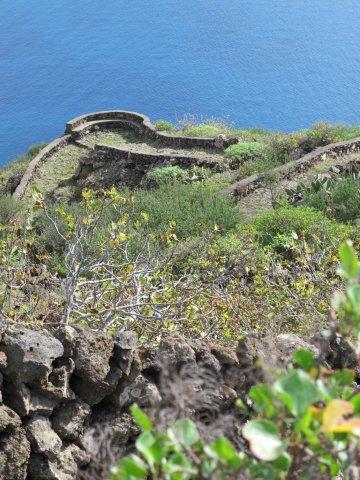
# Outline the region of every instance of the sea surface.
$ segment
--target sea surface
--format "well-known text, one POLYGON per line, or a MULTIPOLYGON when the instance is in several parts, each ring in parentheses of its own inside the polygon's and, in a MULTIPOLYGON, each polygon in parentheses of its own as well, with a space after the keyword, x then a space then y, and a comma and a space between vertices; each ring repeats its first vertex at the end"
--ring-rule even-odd
POLYGON ((260 127, 290 131, 307 127, 317 120, 326 119, 332 122, 360 123, 360 0, 0 0, 0 164, 5 164, 27 150, 30 145, 49 141, 62 133, 66 120, 89 111, 119 108, 145 113, 153 119, 164 118, 176 122, 186 114, 194 114, 199 118, 220 117, 240 127, 260 127))

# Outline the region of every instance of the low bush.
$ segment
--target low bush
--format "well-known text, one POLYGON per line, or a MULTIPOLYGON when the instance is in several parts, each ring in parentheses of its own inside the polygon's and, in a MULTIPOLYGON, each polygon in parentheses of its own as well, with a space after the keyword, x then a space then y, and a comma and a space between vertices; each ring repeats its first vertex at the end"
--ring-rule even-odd
POLYGON ((143 184, 148 187, 158 187, 164 185, 172 185, 176 183, 186 183, 189 179, 189 172, 176 165, 175 166, 161 167, 150 170, 146 175, 144 179, 143 184))
POLYGON ((195 236, 204 231, 212 231, 217 228, 221 231, 230 231, 240 220, 240 216, 235 207, 233 199, 219 195, 219 193, 210 187, 200 184, 189 185, 179 184, 174 187, 167 185, 156 190, 137 191, 136 196, 136 208, 149 214, 149 226, 152 231, 162 230, 167 227, 170 222, 176 222, 176 232, 180 240, 191 236, 195 236))
POLYGON ((170 133, 174 132, 174 128, 172 124, 169 122, 165 120, 160 120, 162 119, 155 121, 154 124, 156 128, 157 131, 164 131, 170 133))
POLYGON ((215 137, 223 133, 224 133, 224 127, 214 124, 201 123, 197 125, 192 125, 187 127, 183 130, 181 132, 182 135, 190 137, 203 137, 208 138, 215 137))
POLYGON ((353 230, 349 227, 339 224, 329 219, 322 213, 317 211, 312 208, 302 207, 284 207, 261 214, 254 221, 254 225, 256 229, 259 241, 264 245, 276 244, 278 236, 288 236, 294 233, 300 238, 312 243, 323 242, 332 242, 337 243, 343 240, 352 234, 353 230))
POLYGON ((330 179, 317 178, 308 184, 299 184, 295 187, 286 191, 289 201, 295 205, 301 203, 322 212, 329 217, 344 223, 355 223, 360 217, 360 183, 357 177, 348 176, 344 178, 330 179))
POLYGON ((22 207, 21 202, 13 197, 11 194, 6 194, 0 197, 0 224, 5 225, 9 223, 14 220, 20 211, 22 207))
POLYGON ((360 136, 360 126, 337 125, 333 125, 326 122, 319 122, 312 127, 312 128, 305 131, 304 134, 314 140, 315 146, 321 146, 336 142, 345 141, 349 140, 356 137, 360 136))
POLYGON ((19 156, 17 159, 10 163, 5 167, 0 169, 0 188, 5 186, 10 177, 17 175, 22 175, 25 171, 28 165, 35 156, 39 153, 41 149, 45 147, 45 144, 39 144, 29 148, 28 152, 24 155, 19 156))
POLYGON ((260 158, 264 159, 268 152, 268 148, 262 143, 258 142, 243 142, 238 144, 230 145, 225 151, 225 155, 230 161, 230 168, 235 168, 240 166, 245 162, 252 161, 260 158))
POLYGON ((277 134, 270 135, 267 140, 267 144, 270 150, 269 155, 271 159, 278 162, 282 164, 289 162, 292 158, 291 155, 297 147, 298 145, 295 135, 288 135, 281 133, 275 133, 277 134))

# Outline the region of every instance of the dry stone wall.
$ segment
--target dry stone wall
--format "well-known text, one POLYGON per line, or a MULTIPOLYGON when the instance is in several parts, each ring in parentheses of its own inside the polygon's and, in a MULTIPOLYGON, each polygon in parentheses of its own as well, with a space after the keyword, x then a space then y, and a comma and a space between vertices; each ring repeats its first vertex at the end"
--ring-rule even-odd
POLYGON ((138 346, 137 335, 131 331, 122 331, 112 337, 80 327, 64 326, 52 334, 8 321, 0 321, 0 480, 108 480, 110 466, 123 454, 131 451, 139 431, 128 412, 128 407, 135 402, 149 412, 158 427, 163 428, 180 416, 189 415, 195 419, 201 432, 208 438, 224 434, 232 440, 238 439, 240 429, 246 419, 234 405, 235 398, 242 397, 255 382, 263 381, 266 375, 259 364, 269 369, 284 367, 298 348, 308 348, 329 368, 354 368, 357 363, 356 353, 339 337, 314 339, 310 344, 294 334, 283 334, 274 339, 260 339, 251 335, 241 341, 235 349, 199 340, 187 340, 177 334, 164 338, 156 348, 138 346))
POLYGON ((315 164, 325 161, 328 157, 335 158, 339 158, 345 155, 360 151, 360 137, 348 141, 331 144, 318 148, 312 152, 296 160, 290 162, 263 174, 253 175, 233 184, 222 191, 223 194, 231 194, 240 197, 246 196, 258 188, 264 186, 268 177, 272 178, 276 181, 286 178, 293 178, 297 173, 306 171, 315 164))
POLYGON ((45 331, 31 330, 25 326, 3 321, 0 325, 0 478, 4 480, 72 480, 76 478, 107 478, 105 452, 111 451, 115 457, 127 451, 132 446, 138 431, 128 412, 128 408, 134 401, 145 408, 153 408, 160 405, 166 394, 161 386, 161 371, 171 365, 173 374, 179 375, 185 366, 193 373, 205 366, 214 378, 208 404, 213 410, 214 415, 221 416, 229 408, 248 380, 244 378, 238 356, 235 351, 205 342, 187 341, 176 335, 164 339, 156 351, 150 348, 138 348, 136 334, 132 332, 122 332, 113 338, 104 334, 69 326, 61 328, 53 335, 45 331), (99 473, 99 468, 105 468, 103 474, 99 473))
POLYGON ((146 139, 156 140, 160 145, 178 148, 191 148, 214 149, 223 150, 233 143, 237 143, 238 139, 234 138, 228 139, 221 135, 214 138, 199 138, 175 136, 165 132, 158 132, 148 117, 138 113, 119 110, 113 110, 109 111, 94 112, 75 118, 67 123, 65 133, 62 137, 56 139, 39 152, 39 154, 32 160, 20 182, 13 194, 14 197, 19 198, 23 197, 28 186, 32 181, 39 167, 53 154, 58 150, 67 144, 75 142, 91 131, 102 129, 124 128, 133 130, 138 134, 146 139))

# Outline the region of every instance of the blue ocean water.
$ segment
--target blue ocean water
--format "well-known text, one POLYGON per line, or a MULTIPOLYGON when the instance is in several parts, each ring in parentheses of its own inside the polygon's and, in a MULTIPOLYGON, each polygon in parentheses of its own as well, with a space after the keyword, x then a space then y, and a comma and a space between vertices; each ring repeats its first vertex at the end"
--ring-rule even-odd
POLYGON ((29 145, 50 140, 62 133, 66 120, 83 113, 100 109, 122 108, 143 112, 153 119, 164 118, 175 121, 188 112, 202 117, 213 116, 227 118, 240 127, 259 126, 272 129, 293 130, 303 128, 320 119, 336 122, 360 123, 360 0, 55 0, 0 0, 0 164, 4 164, 26 150, 29 145))

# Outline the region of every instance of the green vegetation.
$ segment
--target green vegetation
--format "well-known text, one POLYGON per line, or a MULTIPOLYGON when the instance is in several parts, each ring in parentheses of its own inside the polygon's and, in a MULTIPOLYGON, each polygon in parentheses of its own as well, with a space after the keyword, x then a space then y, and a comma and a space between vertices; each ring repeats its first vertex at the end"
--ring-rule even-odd
POLYGON ((224 232, 231 230, 241 219, 235 208, 233 199, 221 196, 218 192, 211 187, 199 184, 187 185, 179 184, 175 187, 168 185, 156 190, 140 190, 135 193, 136 200, 135 207, 138 212, 145 211, 149 216, 149 227, 154 231, 162 230, 171 222, 176 223, 176 231, 179 239, 184 240, 190 237, 199 235, 203 232, 215 231, 214 229, 224 232))
POLYGON ((0 188, 2 192, 7 183, 11 177, 19 176, 23 175, 28 165, 31 161, 37 155, 41 149, 45 147, 45 144, 41 144, 30 147, 27 153, 19 157, 14 161, 10 163, 6 166, 0 169, 0 188))
POLYGON ((242 142, 244 143, 235 144, 228 147, 225 151, 226 157, 230 159, 230 164, 231 168, 235 168, 239 166, 245 162, 265 157, 267 152, 267 147, 263 144, 259 142, 242 142))
MULTIPOLYGON (((175 131, 180 135, 199 136, 238 135, 243 141, 226 149, 222 173, 195 166, 186 170, 175 165, 150 170, 137 190, 99 189, 80 191, 73 177, 79 160, 87 151, 71 144, 55 154, 38 169, 37 176, 24 201, 20 203, 7 194, 0 197, 0 307, 2 318, 50 329, 60 323, 79 324, 110 333, 131 329, 138 334, 140 342, 157 347, 164 334, 179 332, 184 336, 234 346, 249 335, 270 338, 286 332, 301 334, 308 338, 324 329, 326 338, 335 335, 356 350, 360 326, 360 266, 356 252, 360 250, 359 236, 360 202, 358 176, 334 179, 324 178, 287 189, 285 197, 272 201, 272 208, 246 224, 234 199, 220 194, 221 188, 237 178, 270 170, 289 161, 304 149, 360 135, 360 127, 332 126, 321 122, 308 130, 294 134, 273 133, 257 129, 236 131, 215 119, 197 124, 190 118, 175 131), (73 188, 77 195, 51 195, 59 187, 73 188), (334 290, 340 292, 333 301, 329 324, 329 310, 334 290)), ((315 358, 311 352, 300 349, 282 371, 271 372, 270 382, 257 383, 230 407, 243 422, 235 442, 222 435, 209 439, 204 436, 196 417, 181 417, 164 428, 157 428, 156 417, 134 405, 130 411, 142 432, 135 442, 134 450, 122 458, 112 473, 112 480, 155 479, 296 479, 349 478, 348 471, 358 448, 360 403, 355 370, 331 370, 323 360, 325 352, 315 358)), ((90 143, 122 144, 143 141, 131 133, 97 132, 87 138, 90 143)), ((2 187, 15 172, 20 173, 39 150, 33 150, 3 171, 2 187)), ((155 124, 161 131, 174 131, 171 124, 160 120, 155 124)))
POLYGON ((320 146, 325 145, 332 143, 349 140, 360 136, 360 126, 351 126, 339 124, 340 125, 334 125, 324 122, 319 122, 310 129, 303 132, 304 134, 308 136, 315 141, 316 146, 320 146))
POLYGON ((174 129, 173 125, 169 122, 165 120, 158 120, 153 123, 158 131, 164 131, 169 133, 173 133, 174 131, 174 129))
POLYGON ((144 181, 145 186, 149 186, 158 187, 164 185, 171 185, 177 183, 185 183, 189 179, 189 175, 187 171, 183 169, 178 166, 169 166, 167 167, 161 167, 153 169, 148 172, 144 181))
MULTIPOLYGON (((163 478, 171 480, 204 478, 219 479, 238 478, 261 479, 308 478, 325 478, 334 479, 349 472, 353 464, 354 447, 360 434, 360 396, 354 387, 355 371, 347 369, 330 372, 320 368, 312 352, 303 349, 297 351, 284 373, 278 374, 274 384, 258 383, 250 389, 246 401, 239 399, 236 404, 247 420, 242 429, 241 435, 247 443, 242 442, 240 450, 223 435, 208 443, 203 441, 194 422, 187 418, 178 419, 165 433, 156 429, 150 417, 136 405, 131 406, 131 412, 142 431, 135 443, 137 453, 123 457, 113 472, 112 480, 154 479, 163 478)), ((339 273, 347 282, 347 291, 336 299, 335 304, 342 321, 342 335, 348 336, 349 326, 356 339, 360 334, 360 264, 351 245, 344 243, 340 250, 341 266, 339 273)))
POLYGON ((359 179, 355 176, 348 176, 344 178, 332 179, 325 178, 324 180, 315 180, 309 185, 299 185, 296 189, 287 191, 290 198, 295 203, 301 200, 304 204, 322 212, 331 218, 335 219, 340 222, 347 223, 355 223, 360 217, 360 197, 359 193, 360 185, 359 179))

